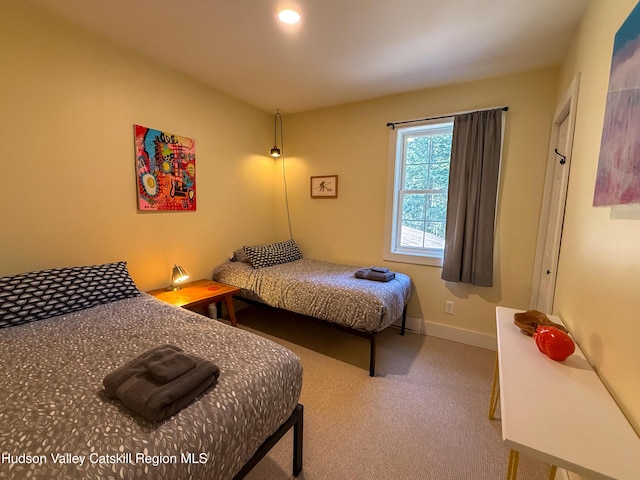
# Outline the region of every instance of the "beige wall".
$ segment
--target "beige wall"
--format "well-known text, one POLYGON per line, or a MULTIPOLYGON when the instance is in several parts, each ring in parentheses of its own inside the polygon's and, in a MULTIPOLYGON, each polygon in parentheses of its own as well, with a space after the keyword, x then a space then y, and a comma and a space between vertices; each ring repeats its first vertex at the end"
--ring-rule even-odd
MULTIPOLYGON (((525 308, 528 303, 551 124, 556 99, 557 69, 544 69, 511 76, 415 92, 284 117, 285 143, 287 147, 286 171, 294 236, 307 256, 321 259, 362 265, 383 264, 392 269, 410 274, 415 286, 415 293, 408 310, 408 314, 431 322, 491 335, 495 332, 495 305, 525 308), (385 123, 504 105, 508 107, 497 224, 497 250, 495 287, 485 288, 442 282, 440 268, 382 261, 384 234, 389 131, 385 123), (336 200, 309 198, 309 176, 329 174, 339 175, 339 194, 336 200), (455 301, 455 315, 444 315, 444 300, 455 301)), ((283 208, 278 208, 278 226, 282 239, 288 235, 283 208)))
POLYGON ((210 278, 213 267, 240 245, 274 240, 274 162, 267 155, 273 136, 270 115, 118 48, 20 2, 2 1, 0 5, 0 54, 2 69, 0 76, 0 130, 2 134, 2 186, 0 193, 2 213, 0 241, 0 276, 44 268, 126 260, 135 282, 144 290, 165 285, 173 262, 179 263, 195 278, 210 278), (133 123, 193 138, 196 142, 197 211, 185 213, 145 213, 137 212, 133 143, 133 123))
MULTIPOLYGON (((525 308, 528 302, 551 119, 556 101, 578 71, 581 80, 571 174, 554 312, 565 320, 636 429, 640 431, 639 349, 640 211, 592 207, 592 202, 613 41, 613 37, 637 0, 592 0, 560 73, 551 69, 398 95, 284 117, 287 178, 294 235, 306 256, 355 264, 382 264, 411 275, 416 288, 408 315, 479 333, 494 333, 494 305, 525 308), (382 261, 387 174, 388 122, 502 105, 508 105, 497 227, 496 287, 472 287, 440 281, 440 268, 382 261), (309 176, 339 174, 338 200, 310 200, 309 176), (454 317, 443 313, 444 300, 456 301, 454 317)), ((0 241, 0 276, 51 267, 126 260, 138 286, 144 290, 165 285, 172 262, 182 264, 194 278, 210 277, 212 268, 240 245, 288 238, 281 165, 265 155, 272 142, 273 117, 181 75, 114 46, 20 2, 0 1, 0 57, 3 67, 0 77, 0 130, 3 136, 0 241), (136 123, 196 139, 198 210, 190 213, 141 213, 136 210, 132 125, 136 123)))
MULTIPOLYGON (((284 117, 287 177, 294 235, 306 256, 357 264, 383 264, 412 276, 416 288, 408 315, 480 333, 493 333, 495 304, 524 308, 528 302, 551 119, 557 100, 577 71, 582 75, 555 312, 563 317, 634 425, 640 432, 640 383, 637 376, 640 298, 636 291, 640 276, 640 215, 636 209, 622 215, 614 209, 591 207, 614 34, 637 0, 592 1, 561 71, 550 69, 399 95, 284 117), (388 138, 387 122, 501 105, 509 105, 498 214, 496 287, 488 289, 441 282, 439 268, 382 261, 388 138), (310 200, 309 175, 339 174, 338 200, 310 200), (442 313, 445 299, 457 302, 454 317, 442 313)), ((273 142, 273 117, 181 75, 111 45, 26 5, 0 1, 0 57, 3 67, 0 77, 0 130, 3 135, 0 250, 0 276, 49 267, 127 260, 135 281, 144 290, 165 285, 171 263, 180 263, 196 278, 209 277, 214 266, 239 245, 288 238, 284 205, 281 164, 264 155, 273 142), (190 213, 139 213, 136 208, 132 128, 134 122, 196 139, 198 211, 190 213)))
POLYGON ((590 4, 561 71, 561 90, 565 89, 576 72, 581 72, 581 76, 573 154, 559 267, 555 311, 566 321, 585 353, 631 421, 636 431, 640 432, 640 348, 640 296, 637 289, 640 284, 640 206, 622 212, 616 208, 592 207, 593 198, 614 36, 619 27, 636 4, 638 0, 622 0, 616 1, 594 0, 590 4))

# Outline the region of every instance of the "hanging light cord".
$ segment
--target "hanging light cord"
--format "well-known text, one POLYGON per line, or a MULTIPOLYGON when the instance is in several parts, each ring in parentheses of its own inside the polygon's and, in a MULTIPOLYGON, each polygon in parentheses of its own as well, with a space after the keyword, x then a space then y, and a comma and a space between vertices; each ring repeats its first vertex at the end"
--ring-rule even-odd
POLYGON ((277 110, 276 116, 280 122, 281 155, 282 165, 284 187, 285 201, 290 238, 293 239, 288 197, 288 191, 286 178, 285 157, 285 153, 283 133, 282 118, 281 114, 277 110))

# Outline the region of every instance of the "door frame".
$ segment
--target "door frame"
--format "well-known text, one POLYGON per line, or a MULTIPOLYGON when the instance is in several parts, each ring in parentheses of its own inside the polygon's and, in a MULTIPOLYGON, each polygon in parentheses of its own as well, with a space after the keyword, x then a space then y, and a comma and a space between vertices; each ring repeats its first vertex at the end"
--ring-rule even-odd
POLYGON ((530 295, 529 308, 536 309, 548 314, 553 312, 558 263, 561 243, 562 229, 567 194, 577 110, 577 106, 580 76, 577 72, 559 103, 553 118, 549 147, 543 199, 541 209, 535 258, 530 295), (565 168, 563 172, 560 197, 557 205, 551 205, 552 186, 555 162, 559 161, 559 157, 555 152, 559 135, 559 128, 565 119, 568 119, 566 152, 561 152, 566 158, 565 168), (548 237, 552 239, 553 247, 556 251, 554 255, 555 261, 553 266, 551 284, 552 294, 546 304, 542 306, 538 305, 544 254, 548 237), (550 214, 551 209, 555 212, 561 208, 563 221, 559 226, 550 225, 549 220, 554 217, 550 214), (555 228, 555 231, 548 232, 549 228, 555 228), (547 235, 551 233, 551 238, 547 235))

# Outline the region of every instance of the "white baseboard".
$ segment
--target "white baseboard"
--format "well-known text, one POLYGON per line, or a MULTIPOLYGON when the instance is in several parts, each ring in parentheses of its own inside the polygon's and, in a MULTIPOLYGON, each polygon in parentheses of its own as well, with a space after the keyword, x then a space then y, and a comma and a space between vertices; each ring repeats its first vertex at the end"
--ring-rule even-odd
MULTIPOLYGON (((491 350, 497 350, 497 346, 496 337, 493 335, 476 332, 431 322, 419 318, 407 317, 406 322, 406 327, 408 331, 415 333, 420 333, 431 336, 491 350)), ((399 326, 401 322, 395 322, 399 326)))
MULTIPOLYGON (((438 324, 414 317, 407 317, 405 327, 408 332, 419 334, 423 334, 456 342, 496 351, 497 349, 497 342, 495 336, 458 328, 447 325, 438 324)), ((401 329, 401 318, 391 325, 401 329)))

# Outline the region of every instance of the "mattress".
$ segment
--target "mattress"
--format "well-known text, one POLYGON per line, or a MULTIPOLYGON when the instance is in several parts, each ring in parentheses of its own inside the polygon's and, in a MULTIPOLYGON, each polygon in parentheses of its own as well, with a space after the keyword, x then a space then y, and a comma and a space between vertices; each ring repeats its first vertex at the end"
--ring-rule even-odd
POLYGON ((228 261, 215 268, 213 275, 214 280, 241 288, 243 297, 264 303, 268 305, 306 315, 364 332, 375 333, 387 327, 402 316, 403 310, 411 295, 411 280, 406 274, 396 273, 394 279, 388 282, 381 282, 357 278, 354 273, 362 267, 359 267, 304 258, 297 260, 272 266, 256 269, 247 263, 239 261, 228 261))
POLYGON ((302 383, 302 368, 298 357, 287 349, 261 337, 164 303, 146 294, 34 322, 0 330, 0 389, 3 399, 0 415, 0 478, 67 479, 156 479, 231 479, 253 455, 257 449, 291 414, 298 401, 302 383), (106 374, 152 347, 170 343, 209 359, 221 368, 217 385, 180 412, 161 423, 150 422, 130 412, 103 394, 102 380, 106 374))

